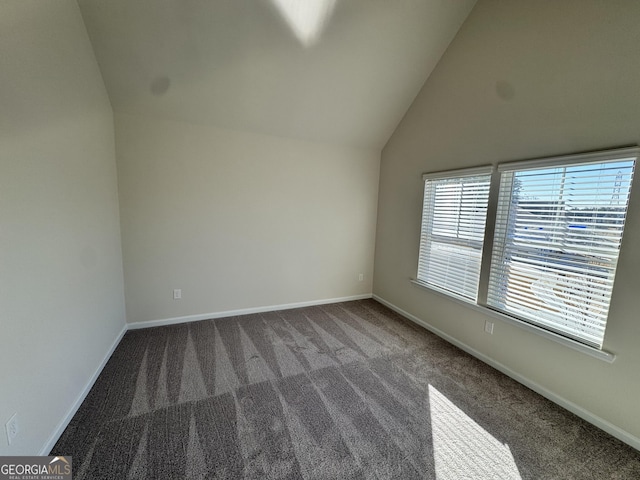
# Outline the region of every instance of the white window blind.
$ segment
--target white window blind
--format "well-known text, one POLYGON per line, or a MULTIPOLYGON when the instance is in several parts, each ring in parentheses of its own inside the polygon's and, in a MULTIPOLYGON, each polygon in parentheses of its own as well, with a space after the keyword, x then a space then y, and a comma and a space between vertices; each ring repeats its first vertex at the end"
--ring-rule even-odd
POLYGON ((602 347, 618 257, 626 215, 637 150, 621 156, 617 150, 607 160, 606 155, 587 162, 578 158, 550 166, 549 162, 506 164, 500 166, 501 178, 487 300, 490 306, 541 327, 598 348, 602 347))
POLYGON ((491 172, 491 167, 424 175, 425 185, 419 260, 417 278, 424 284, 451 292, 471 301, 476 301, 477 295, 486 219, 491 172))

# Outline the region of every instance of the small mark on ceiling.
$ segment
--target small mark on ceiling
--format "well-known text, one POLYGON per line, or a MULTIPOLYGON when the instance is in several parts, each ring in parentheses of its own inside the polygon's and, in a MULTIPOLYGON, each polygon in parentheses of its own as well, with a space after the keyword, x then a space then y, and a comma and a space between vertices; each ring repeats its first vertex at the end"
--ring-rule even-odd
POLYGON ((495 88, 497 96, 503 100, 508 101, 512 100, 515 96, 515 90, 512 84, 508 83, 510 82, 500 80, 496 82, 496 86, 495 88))
POLYGON ((163 95, 167 92, 170 87, 170 79, 166 76, 159 76, 154 78, 150 84, 150 90, 153 95, 159 96, 163 95))

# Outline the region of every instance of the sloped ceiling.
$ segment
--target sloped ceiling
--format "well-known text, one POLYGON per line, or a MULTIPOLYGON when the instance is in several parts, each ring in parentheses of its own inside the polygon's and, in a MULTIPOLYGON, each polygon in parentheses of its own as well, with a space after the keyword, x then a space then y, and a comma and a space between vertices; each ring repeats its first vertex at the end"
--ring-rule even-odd
POLYGON ((114 111, 158 117, 272 135, 369 148, 382 148, 475 3, 475 0, 78 0, 101 69, 114 111))

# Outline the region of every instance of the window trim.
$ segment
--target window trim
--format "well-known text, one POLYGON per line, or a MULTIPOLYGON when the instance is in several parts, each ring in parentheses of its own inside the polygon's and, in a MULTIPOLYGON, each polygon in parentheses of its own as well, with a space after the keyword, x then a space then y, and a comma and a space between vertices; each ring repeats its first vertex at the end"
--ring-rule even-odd
POLYGON ((485 175, 493 175, 494 171, 493 165, 485 165, 483 166, 443 171, 428 173, 423 173, 422 178, 423 182, 427 180, 444 179, 454 177, 460 177, 458 178, 485 175))
POLYGON ((411 283, 416 286, 430 291, 440 296, 450 299, 459 304, 492 318, 497 319, 505 323, 516 326, 526 331, 533 333, 577 351, 608 363, 613 363, 616 358, 615 354, 603 349, 598 349, 534 325, 518 318, 504 313, 487 306, 472 302, 472 301, 457 295, 453 295, 449 292, 442 289, 438 289, 424 283, 416 279, 410 279, 411 283))
POLYGON ((640 150, 640 146, 630 147, 599 151, 558 156, 508 162, 498 164, 497 169, 499 173, 518 170, 522 168, 533 169, 558 166, 559 163, 565 166, 572 165, 578 165, 584 163, 597 163, 598 161, 607 162, 631 157, 635 156, 637 161, 640 150))
MULTIPOLYGON (((546 329, 494 308, 487 303, 487 298, 495 232, 501 173, 525 169, 551 167, 560 165, 567 166, 601 161, 607 162, 634 157, 637 169, 640 159, 640 147, 635 146, 591 152, 498 163, 497 168, 486 166, 422 174, 423 183, 426 179, 445 178, 456 175, 463 176, 467 175, 491 174, 489 197, 477 298, 475 302, 444 289, 440 289, 415 278, 411 278, 411 283, 473 309, 490 317, 495 318, 541 336, 598 359, 611 363, 615 360, 616 355, 606 350, 606 332, 600 349, 546 329)), ((635 175, 630 187, 632 192, 636 181, 635 175)))

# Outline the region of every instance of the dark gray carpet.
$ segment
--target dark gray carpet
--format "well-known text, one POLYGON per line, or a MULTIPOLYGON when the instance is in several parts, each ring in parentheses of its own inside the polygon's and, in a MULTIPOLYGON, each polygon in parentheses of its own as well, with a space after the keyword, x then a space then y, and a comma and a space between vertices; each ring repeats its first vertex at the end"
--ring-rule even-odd
POLYGON ((50 455, 72 455, 76 479, 302 479, 623 479, 640 478, 640 453, 620 442, 442 340, 407 321, 372 299, 133 331, 127 333, 50 455))

